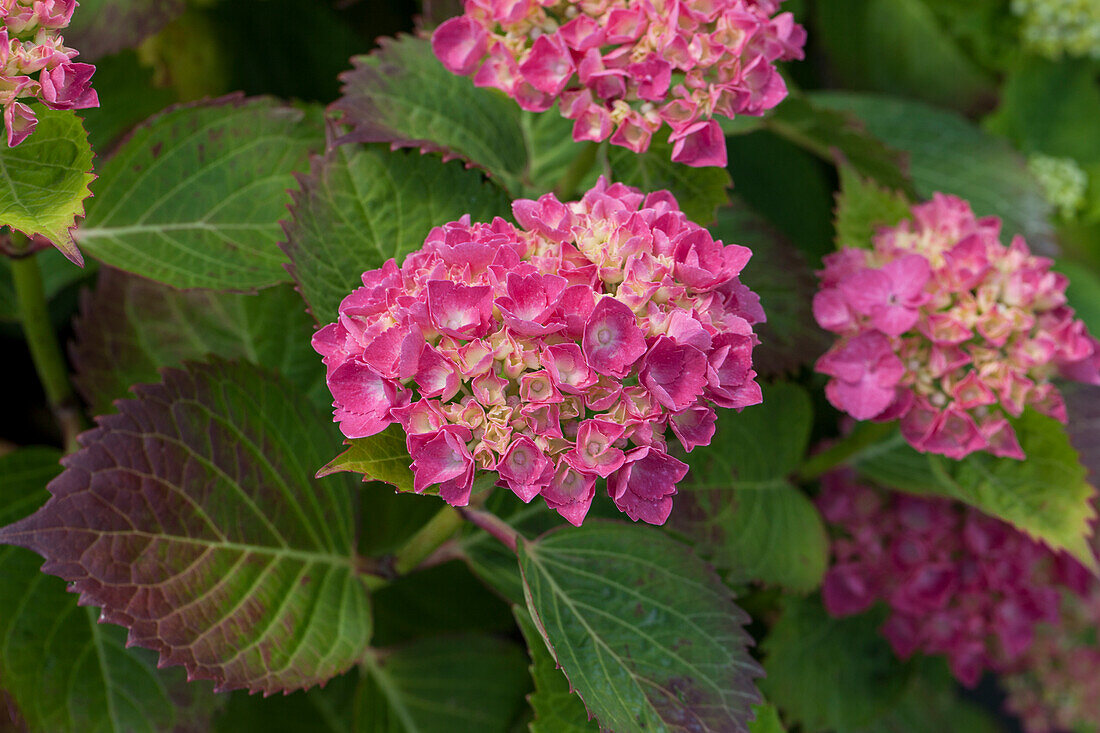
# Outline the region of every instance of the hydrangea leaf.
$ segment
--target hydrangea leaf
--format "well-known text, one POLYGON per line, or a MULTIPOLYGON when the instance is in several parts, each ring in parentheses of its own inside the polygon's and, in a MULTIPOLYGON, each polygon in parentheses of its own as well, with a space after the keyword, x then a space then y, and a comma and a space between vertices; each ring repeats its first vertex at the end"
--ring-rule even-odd
POLYGON ((1096 516, 1091 501, 1096 491, 1086 481, 1086 471, 1062 426, 1056 420, 1029 410, 1012 423, 1026 457, 1025 461, 995 457, 985 453, 975 453, 958 462, 937 455, 918 453, 898 437, 873 447, 859 456, 857 467, 861 473, 884 486, 914 493, 940 495, 960 500, 1011 524, 1054 549, 1068 552, 1088 567, 1097 567, 1089 544, 1090 522, 1096 516))
POLYGON ((901 221, 911 216, 910 203, 906 196, 900 192, 882 187, 870 180, 864 179, 848 165, 839 166, 840 190, 837 196, 836 220, 837 248, 858 248, 867 249, 872 247, 872 238, 880 227, 894 226, 901 221))
POLYGON ((955 41, 940 25, 935 15, 922 0, 835 0, 816 6, 815 38, 821 42, 834 71, 845 86, 872 91, 899 91, 930 103, 962 110, 972 109, 993 96, 994 86, 989 76, 964 54, 955 41))
POLYGON ((992 712, 983 705, 962 697, 959 692, 960 688, 941 659, 923 658, 917 667, 906 690, 890 709, 859 733, 939 733, 956 730, 971 733, 1003 733, 1004 729, 992 712))
POLYGON ((513 606, 516 621, 527 644, 531 660, 530 672, 536 689, 528 698, 536 716, 530 725, 530 733, 592 733, 599 730, 599 726, 591 720, 583 702, 571 689, 569 682, 555 662, 554 658, 536 627, 528 611, 520 606, 513 606))
POLYGON ((508 216, 510 212, 507 196, 495 185, 485 182, 480 172, 464 169, 460 163, 442 163, 437 157, 420 155, 413 151, 388 151, 384 146, 344 144, 313 160, 310 176, 301 178, 302 190, 295 197, 283 247, 292 263, 289 269, 315 318, 323 324, 335 320, 341 300, 362 283, 361 273, 381 266, 392 257, 400 264, 408 253, 420 248, 431 229, 470 213, 473 221, 490 221, 496 215, 508 216))
POLYGON ((369 638, 371 621, 368 594, 355 569, 353 485, 337 480, 315 481, 310 475, 329 449, 333 426, 286 382, 254 366, 218 361, 163 371, 162 383, 136 387, 136 399, 119 402, 119 414, 99 418, 98 427, 80 436, 81 450, 63 460, 66 470, 48 486, 53 497, 34 514, 0 530, 0 541, 32 549, 47 558, 43 571, 63 577, 86 605, 103 606, 103 619, 130 628, 127 642, 159 651, 161 665, 185 665, 190 677, 216 680, 220 689, 246 688, 266 693, 308 687, 343 672, 358 660, 369 638))
POLYGON ((862 175, 888 188, 913 193, 913 184, 907 173, 908 160, 904 154, 887 146, 879 139, 867 133, 860 121, 852 114, 816 105, 806 96, 795 93, 762 120, 767 129, 830 162, 840 159, 850 165, 862 175))
POLYGON ((807 446, 812 420, 812 411, 808 394, 798 385, 779 383, 764 387, 764 406, 739 413, 723 412, 711 445, 697 448, 686 458, 691 468, 680 489, 671 517, 672 526, 696 543, 697 550, 715 564, 727 580, 734 583, 753 581, 779 585, 795 592, 808 592, 819 586, 828 562, 828 542, 822 520, 813 503, 786 479, 799 466, 807 446))
POLYGON ((1079 452, 1079 456, 1088 473, 1089 480, 1095 485, 1100 482, 1100 386, 1075 384, 1067 387, 1065 394, 1069 419, 1068 430, 1070 440, 1079 452))
POLYGON ((65 31, 67 45, 79 49, 82 60, 91 60, 137 46, 142 40, 155 33, 180 14, 186 7, 186 0, 81 0, 79 9, 73 16, 71 25, 65 31))
POLYGON ((293 172, 306 168, 309 153, 324 145, 319 111, 285 106, 272 99, 233 97, 167 111, 136 129, 100 172, 86 220, 76 234, 79 244, 104 263, 175 287, 248 290, 287 281, 286 258, 277 246, 281 233, 279 222, 290 199, 286 191, 295 186, 293 172))
POLYGON ((753 369, 766 376, 789 373, 813 361, 830 346, 829 336, 815 323, 810 303, 817 286, 816 278, 802 253, 782 234, 738 197, 734 196, 730 206, 719 208, 717 224, 710 228, 715 237, 728 244, 734 243, 746 246, 753 250, 753 254, 740 279, 757 294, 767 315, 767 321, 753 327, 762 342, 753 350, 753 369))
POLYGON ((453 75, 434 57, 429 40, 410 36, 401 36, 395 39, 380 39, 380 48, 372 54, 352 58, 354 68, 340 76, 344 83, 343 97, 332 106, 352 128, 351 138, 363 142, 383 142, 402 147, 416 147, 423 151, 441 151, 445 159, 458 158, 484 169, 513 194, 521 193, 529 163, 529 152, 520 120, 520 109, 513 101, 489 89, 475 87, 470 79, 453 75))
POLYGON ((753 681, 761 672, 747 651, 751 639, 742 627, 749 617, 734 604, 732 594, 709 567, 684 546, 654 528, 591 520, 582 527, 553 530, 535 541, 520 541, 519 556, 528 608, 544 641, 590 712, 606 730, 696 730, 747 731, 752 705, 761 699, 753 681))
POLYGON ((950 193, 970 201, 976 215, 1002 217, 1005 235, 1023 234, 1033 250, 1049 249, 1054 236, 1049 220, 1052 208, 1045 200, 1041 189, 1027 169, 1025 160, 1004 141, 986 133, 959 115, 930 107, 919 102, 875 95, 829 92, 820 92, 810 95, 816 106, 851 111, 864 123, 869 133, 896 149, 908 153, 910 175, 920 198, 930 198, 934 192, 950 193))
MULTIPOLYGON (((545 112, 537 113, 522 111, 520 120, 529 156, 523 197, 535 198, 555 188, 577 157, 583 154, 586 146, 595 144, 588 142, 574 142, 572 138, 573 121, 561 117, 556 106, 545 112)), ((601 172, 599 165, 595 165, 577 184, 577 191, 585 191, 594 186, 601 172)))
POLYGON ((607 150, 613 180, 637 187, 647 192, 665 189, 671 191, 689 219, 704 226, 714 222, 718 208, 729 203, 729 190, 733 182, 727 169, 715 167, 692 167, 672 162, 671 157, 672 145, 654 138, 647 152, 638 154, 617 146, 612 146, 607 150))
POLYGON ((517 644, 484 635, 467 634, 447 637, 424 638, 398 647, 369 650, 362 663, 362 680, 356 699, 357 731, 385 733, 452 733, 456 731, 476 731, 488 733, 507 733, 525 704, 524 697, 530 687, 525 657, 517 644))
MULTIPOLYGON (((207 684, 188 685, 182 670, 157 670, 155 655, 143 649, 125 650, 125 633, 119 628, 97 624, 97 610, 77 606, 77 597, 66 593, 63 581, 39 573, 40 558, 20 547, 0 547, 0 598, 5 599, 4 613, 0 617, 0 677, 7 693, 29 731, 47 733, 155 733, 166 730, 203 729, 218 703, 207 684)), ((0 524, 16 520, 47 500, 46 484, 61 471, 59 450, 29 447, 0 457, 0 524)))
POLYGON ((756 716, 749 726, 750 733, 786 733, 786 729, 782 725, 777 708, 773 705, 769 703, 762 703, 754 706, 754 710, 756 716))
POLYGON ((95 178, 92 172, 93 153, 81 119, 73 111, 54 111, 35 104, 38 124, 33 134, 19 146, 12 148, 0 144, 0 163, 4 184, 0 186, 0 224, 30 236, 40 235, 48 239, 73 262, 83 265, 83 258, 74 241, 71 230, 85 210, 85 201, 91 195, 89 186, 95 178))
POLYGON ((347 450, 323 466, 317 473, 318 478, 341 472, 361 473, 363 481, 379 481, 392 485, 400 491, 413 492, 413 474, 410 467, 411 459, 405 443, 405 435, 399 425, 394 424, 378 434, 369 437, 345 441, 348 446, 347 450))
POLYGON ((880 716, 891 710, 904 693, 912 673, 913 665, 900 662, 877 629, 883 620, 882 608, 866 614, 839 619, 829 617, 817 596, 803 599, 790 596, 784 599, 782 613, 763 642, 765 678, 760 684, 769 701, 779 708, 788 722, 800 724, 807 733, 855 733, 863 730, 880 716))
POLYGON ((157 381, 159 368, 179 365, 186 360, 199 360, 210 354, 247 361, 278 372, 313 398, 314 403, 327 408, 330 398, 318 356, 309 345, 313 325, 300 298, 288 284, 266 289, 254 295, 199 290, 183 292, 105 267, 95 290, 84 295, 79 316, 74 323, 74 341, 70 351, 76 371, 75 384, 96 415, 110 412, 113 401, 128 396, 131 384, 157 381))
POLYGON ((318 687, 289 694, 263 697, 240 691, 230 693, 223 712, 215 720, 212 729, 215 733, 299 733, 304 730, 314 733, 356 733, 354 711, 356 693, 359 683, 358 669, 349 672, 331 680, 322 688, 318 687))

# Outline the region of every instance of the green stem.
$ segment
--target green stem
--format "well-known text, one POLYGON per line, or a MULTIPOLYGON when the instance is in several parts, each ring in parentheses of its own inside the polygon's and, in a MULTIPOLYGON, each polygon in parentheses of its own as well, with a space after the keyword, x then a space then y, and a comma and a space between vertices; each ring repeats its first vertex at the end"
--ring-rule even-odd
POLYGON ((406 574, 414 569, 444 543, 451 538, 463 523, 463 516, 451 506, 445 506, 413 535, 394 555, 393 569, 398 576, 406 574))
POLYGON ((798 481, 807 482, 815 480, 825 473, 845 463, 871 446, 880 442, 891 435, 896 429, 896 421, 878 423, 865 421, 857 424, 856 428, 842 440, 823 451, 813 456, 802 466, 797 475, 798 481))
POLYGON ((574 159, 554 188, 554 192, 560 200, 564 201, 573 199, 578 192, 579 186, 596 162, 600 144, 593 142, 588 142, 574 159))
POLYGON ((85 424, 68 376, 68 370, 50 320, 41 271, 36 256, 28 251, 26 237, 12 231, 12 241, 17 251, 23 250, 22 254, 13 258, 10 264, 22 325, 34 364, 52 410, 61 430, 67 453, 77 449, 76 436, 84 428, 85 424))

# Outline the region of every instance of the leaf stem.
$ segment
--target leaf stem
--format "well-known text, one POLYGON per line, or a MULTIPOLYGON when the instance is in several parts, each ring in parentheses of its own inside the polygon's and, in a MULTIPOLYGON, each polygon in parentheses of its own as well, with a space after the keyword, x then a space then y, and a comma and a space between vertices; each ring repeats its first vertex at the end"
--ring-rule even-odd
POLYGON ((895 421, 878 423, 866 421, 859 423, 851 433, 827 449, 813 456, 802 466, 797 475, 799 481, 805 483, 818 479, 825 473, 845 463, 869 447, 882 441, 891 435, 896 429, 897 425, 895 421))
POLYGON ((600 144, 593 142, 588 142, 573 160, 569 167, 554 187, 554 192, 561 201, 572 200, 578 192, 579 185, 592 168, 596 162, 600 144))
POLYGON ((75 437, 87 426, 68 378, 68 370, 50 320, 41 271, 37 257, 30 250, 25 236, 13 230, 11 234, 13 248, 19 254, 11 259, 10 264, 22 325, 35 367, 52 411, 61 431, 66 452, 74 452, 78 447, 75 437))
POLYGON ((492 513, 475 509, 465 508, 459 510, 463 517, 504 544, 513 552, 517 552, 519 534, 508 524, 492 513))
POLYGON ((445 505, 400 548, 394 556, 393 569, 398 576, 406 574, 414 569, 453 535, 463 525, 463 516, 451 506, 445 505))

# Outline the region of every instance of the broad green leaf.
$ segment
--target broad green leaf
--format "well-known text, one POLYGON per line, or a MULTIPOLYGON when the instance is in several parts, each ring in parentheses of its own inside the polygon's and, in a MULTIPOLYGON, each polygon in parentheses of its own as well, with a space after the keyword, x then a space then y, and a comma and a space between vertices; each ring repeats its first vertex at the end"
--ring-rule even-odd
POLYGON ((348 673, 329 681, 325 686, 283 695, 264 697, 240 691, 229 693, 224 712, 215 719, 212 730, 218 733, 312 733, 354 733, 354 702, 359 680, 358 670, 354 669, 348 673))
POLYGON ((391 257, 400 265, 406 255, 420 248, 431 229, 470 214, 473 221, 491 221, 492 217, 509 215, 508 199, 498 187, 484 181, 480 172, 466 169, 458 162, 442 163, 437 156, 420 155, 415 151, 390 152, 385 146, 345 144, 314 160, 310 175, 301 179, 302 187, 292 207, 293 220, 287 225, 284 248, 292 263, 290 269, 315 318, 322 324, 335 320, 341 300, 362 283, 362 272, 380 267, 391 257))
POLYGON ((157 31, 181 13, 186 6, 185 0, 81 0, 79 9, 74 13, 71 25, 64 31, 67 45, 79 49, 82 60, 91 60, 129 48, 135 47, 143 40, 157 31))
MULTIPOLYGON (((94 262, 87 263, 83 268, 77 266, 66 258, 61 252, 53 249, 39 251, 36 255, 43 280, 43 287, 46 299, 52 303, 54 298, 74 285, 95 275, 97 268, 94 262)), ((20 316, 8 258, 0 256, 0 321, 18 321, 20 316)), ((68 320, 70 314, 66 312, 63 320, 68 320)))
POLYGON ((536 689, 528 698, 536 716, 530 726, 531 733, 590 733, 599 730, 599 726, 591 720, 583 702, 571 689, 569 682, 557 665, 551 653, 527 610, 517 605, 513 609, 516 621, 527 644, 531 660, 530 672, 536 689))
POLYGON ((813 103, 821 106, 853 112, 865 124, 868 131, 893 148, 908 153, 909 173, 921 198, 929 198, 937 191, 956 195, 969 201, 978 216, 998 216, 1003 219, 1005 236, 1023 234, 1033 249, 1048 249, 1054 236, 1049 221, 1051 209, 1037 183, 1027 169, 1024 159, 1004 141, 987 134, 959 115, 912 101, 882 96, 829 92, 810 94, 813 103))
POLYGON ((961 696, 959 687, 942 660, 925 658, 920 661, 905 692, 894 704, 861 733, 942 733, 946 731, 964 731, 968 733, 997 733, 1007 730, 998 721, 993 712, 985 706, 961 696))
POLYGON ((645 192, 667 189, 675 196, 681 208, 688 218, 703 226, 707 226, 715 221, 717 208, 729 204, 729 192, 732 182, 729 172, 723 168, 711 167, 692 167, 673 162, 671 158, 672 145, 654 139, 646 153, 638 154, 617 146, 611 146, 607 149, 613 180, 637 187, 645 192))
POLYGON ((1100 135, 1096 135, 1096 123, 1100 116, 1100 88, 1097 84, 1095 69, 1083 59, 1055 62, 1036 56, 1022 56, 1017 65, 1006 78, 997 110, 984 121, 985 128, 1007 137, 1024 153, 1039 153, 1060 157, 1072 157, 1082 164, 1100 161, 1100 135))
MULTIPOLYGON (((45 733, 158 733, 165 730, 202 728, 218 704, 207 683, 187 684, 182 670, 156 670, 155 655, 143 649, 125 650, 125 635, 120 628, 97 624, 97 609, 77 607, 77 596, 66 593, 64 581, 39 573, 40 558, 20 547, 0 547, 0 640, 0 674, 4 688, 29 731, 45 733)), ((10 522, 37 508, 49 498, 45 485, 61 471, 58 450, 28 447, 0 458, 0 523, 10 522)))
POLYGON ((413 475, 411 469, 411 459, 405 441, 405 432, 395 423, 382 432, 370 437, 345 441, 349 446, 347 450, 323 466, 317 473, 318 478, 341 472, 361 473, 363 481, 379 481, 390 484, 399 490, 409 492, 413 491, 413 475))
POLYGON ((749 729, 750 733, 787 733, 779 717, 778 711, 775 706, 769 703, 762 703, 754 706, 755 718, 749 725, 749 729))
POLYGON ((356 572, 353 485, 339 480, 315 481, 310 474, 328 452, 333 426, 286 382, 254 366, 218 361, 163 371, 162 383, 137 387, 136 399, 119 402, 119 414, 99 418, 99 427, 80 436, 81 450, 65 459, 66 470, 49 486, 52 498, 34 514, 0 530, 0 541, 30 548, 48 559, 42 570, 66 579, 85 604, 102 606, 105 620, 129 627, 127 642, 160 651, 162 664, 183 664, 193 678, 216 680, 220 689, 246 688, 267 693, 313 686, 347 669, 358 660, 370 637, 371 619, 367 592, 356 572))
POLYGON ((759 296, 767 318, 766 322, 753 325, 761 343, 753 350, 753 368, 761 374, 771 376, 792 372, 813 361, 830 346, 829 335, 818 327, 811 310, 811 301, 817 287, 816 277, 800 251, 784 236, 738 197, 734 196, 731 205, 719 209, 717 222, 711 229, 713 235, 728 244, 735 243, 751 248, 753 255, 740 277, 743 283, 759 296))
POLYGON ((692 486, 682 486, 672 519, 673 527, 695 540, 701 552, 721 571, 728 582, 735 584, 752 581, 781 586, 795 593, 808 593, 820 585, 828 564, 829 544, 822 518, 811 500, 792 484, 783 484, 767 490, 731 489, 724 491, 692 491, 692 486))
POLYGON ((285 106, 271 99, 232 97, 169 111, 138 127, 101 170, 85 222, 76 233, 79 244, 104 263, 175 287, 248 290, 287 281, 286 258, 277 245, 282 233, 279 222, 286 214, 287 190, 295 187, 294 171, 306 170, 309 152, 322 148, 323 134, 318 112, 285 106))
POLYGON ((85 296, 80 313, 74 324, 75 339, 71 351, 76 373, 74 382, 96 415, 108 413, 114 400, 127 397, 133 384, 158 381, 158 369, 204 358, 209 354, 240 359, 276 371, 310 395, 315 403, 325 408, 332 402, 324 382, 324 367, 310 345, 313 325, 300 298, 288 284, 266 289, 254 295, 195 290, 184 292, 104 267, 95 291, 85 296))
POLYGON ((922 0, 832 0, 816 4, 815 39, 822 44, 830 62, 830 69, 839 76, 844 86, 875 91, 901 92, 934 104, 948 106, 963 110, 973 109, 993 94, 992 80, 963 53, 952 38, 940 26, 934 14, 922 0))
POLYGON ((849 113, 818 106, 804 95, 792 95, 763 120, 766 128, 831 163, 842 162, 851 166, 863 176, 871 179, 888 188, 912 193, 912 183, 906 172, 907 162, 901 153, 888 147, 876 137, 869 135, 857 119, 849 113))
POLYGON ((700 730, 747 731, 752 705, 761 699, 752 680, 761 672, 746 650, 751 640, 742 627, 748 617, 734 604, 732 594, 707 565, 680 544, 654 528, 608 522, 590 522, 581 527, 554 530, 535 541, 520 543, 519 556, 528 608, 544 641, 591 713, 604 729, 681 731, 700 730))
POLYGON ((801 465, 808 444, 812 422, 812 408, 810 398, 805 389, 792 383, 780 382, 764 386, 762 405, 745 408, 742 412, 721 411, 714 440, 709 446, 696 448, 688 457, 692 469, 686 478, 693 491, 736 487, 749 489, 768 489, 785 483, 785 479, 801 465))
POLYGON ((484 635, 467 634, 458 636, 422 639, 399 647, 369 650, 362 664, 362 681, 356 697, 356 733, 453 733, 457 731, 475 731, 487 733, 508 733, 513 721, 524 706, 524 697, 530 686, 524 654, 516 644, 484 635))
POLYGON ((783 612, 763 642, 765 678, 760 684, 768 700, 779 708, 788 722, 800 724, 806 733, 853 733, 864 729, 895 706, 905 691, 912 672, 912 664, 905 664, 896 658, 888 643, 877 631, 883 619, 882 609, 866 614, 839 619, 827 615, 817 596, 803 599, 788 597, 784 600, 783 612))
POLYGON ((671 519, 672 526, 696 543, 698 551, 714 563, 730 583, 754 581, 782 586, 796 592, 809 592, 819 585, 827 567, 828 543, 822 519, 812 502, 786 479, 799 466, 807 446, 812 420, 810 398, 800 386, 779 382, 764 389, 764 405, 738 414, 729 412, 722 415, 712 444, 695 449, 687 458, 691 470, 681 485, 671 519))
POLYGON ((910 203, 904 194, 879 186, 875 182, 864 179, 849 166, 843 165, 839 167, 840 181, 840 190, 837 196, 836 228, 837 232, 837 248, 860 248, 867 249, 872 247, 872 238, 879 228, 892 226, 911 216, 910 203))
MULTIPOLYGON (((582 155, 586 147, 595 143, 587 142, 574 142, 572 138, 573 122, 560 116, 556 106, 543 113, 521 112, 521 125, 529 154, 527 180, 523 196, 535 198, 548 191, 553 190, 578 156, 582 155)), ((578 191, 586 191, 594 185, 601 172, 598 162, 591 168, 578 185, 578 191)))
POLYGON ((71 230, 85 210, 85 201, 90 195, 89 186, 95 178, 92 172, 93 155, 82 121, 74 112, 49 110, 39 105, 34 105, 38 123, 33 135, 13 149, 0 144, 0 168, 4 183, 0 188, 0 224, 19 231, 28 236, 40 235, 48 239, 73 262, 83 265, 83 259, 74 242, 71 230))
POLYGON ((523 188, 530 161, 528 148, 520 120, 520 110, 513 100, 493 90, 475 87, 471 79, 450 74, 435 57, 427 39, 403 36, 396 39, 380 39, 380 49, 369 55, 352 58, 354 68, 340 76, 344 83, 343 96, 333 107, 344 114, 343 121, 353 127, 352 138, 362 142, 383 142, 419 148, 423 151, 441 151, 445 158, 458 157, 483 168, 513 194, 519 194, 523 188))
POLYGON ((1096 565, 1089 544, 1090 522, 1096 515, 1091 503, 1095 490, 1086 482, 1086 472, 1064 429, 1056 420, 1028 410, 1013 423, 1021 446, 1027 458, 1023 462, 976 452, 958 462, 937 455, 919 453, 899 439, 875 447, 859 457, 857 467, 860 472, 886 487, 915 493, 947 496, 960 500, 1009 523, 1056 550, 1065 550, 1090 568, 1096 565))

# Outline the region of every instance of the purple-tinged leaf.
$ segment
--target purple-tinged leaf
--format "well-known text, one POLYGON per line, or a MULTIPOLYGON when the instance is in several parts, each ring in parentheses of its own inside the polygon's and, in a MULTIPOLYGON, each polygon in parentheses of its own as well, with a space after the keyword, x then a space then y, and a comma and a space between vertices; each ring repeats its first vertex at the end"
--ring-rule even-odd
POLYGON ((158 31, 183 12, 186 6, 185 0, 81 0, 79 9, 74 13, 72 23, 64 34, 68 45, 80 50, 80 59, 89 61, 130 48, 137 47, 144 39, 158 31))
POLYGON ((157 381, 159 367, 178 366, 185 360, 201 360, 211 353, 224 358, 241 359, 277 372, 309 394, 319 406, 327 408, 332 399, 324 382, 324 370, 309 342, 314 327, 302 301, 290 285, 281 285, 252 294, 231 293, 203 290, 181 291, 109 268, 103 268, 94 291, 84 293, 70 351, 75 370, 74 383, 95 414, 111 413, 113 400, 127 397, 132 384, 157 381))
POLYGON ((753 680, 763 672, 747 652, 752 640, 742 627, 749 620, 716 574, 686 547, 654 528, 610 522, 590 522, 581 527, 552 530, 537 540, 519 543, 519 561, 524 581, 527 606, 544 641, 591 714, 608 730, 717 731, 747 733, 753 705, 761 700, 753 680))
POLYGON ((370 637, 371 621, 368 595, 355 570, 353 484, 339 480, 316 481, 311 475, 330 450, 333 428, 327 417, 315 409, 286 382, 252 366, 219 361, 163 371, 162 383, 135 387, 136 399, 118 402, 119 414, 100 417, 96 428, 80 436, 81 450, 63 460, 66 470, 48 486, 52 498, 33 515, 0 530, 0 541, 30 548, 46 558, 43 570, 68 580, 83 604, 102 606, 104 619, 129 627, 128 642, 160 651, 162 665, 184 664, 192 678, 215 680, 220 689, 246 688, 267 693, 312 686, 346 670, 359 659, 370 637))
MULTIPOLYGON (((9 730, 4 724, 9 711, 18 716, 16 729, 47 733, 158 733, 162 731, 207 731, 211 714, 220 703, 208 684, 187 685, 183 669, 157 670, 155 654, 142 649, 125 650, 125 632, 119 628, 97 623, 98 611, 77 606, 77 597, 66 593, 64 581, 39 573, 40 559, 26 549, 0 546, 0 640, 0 675, 10 709, 5 711, 4 694, 0 692, 0 730, 9 730)), ((0 523, 6 523, 29 512, 49 498, 45 485, 61 471, 59 450, 28 447, 0 458, 0 523)))

